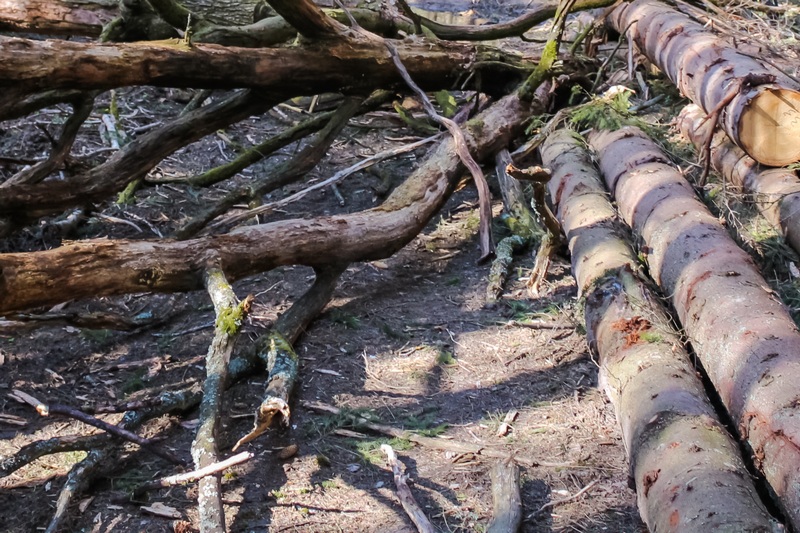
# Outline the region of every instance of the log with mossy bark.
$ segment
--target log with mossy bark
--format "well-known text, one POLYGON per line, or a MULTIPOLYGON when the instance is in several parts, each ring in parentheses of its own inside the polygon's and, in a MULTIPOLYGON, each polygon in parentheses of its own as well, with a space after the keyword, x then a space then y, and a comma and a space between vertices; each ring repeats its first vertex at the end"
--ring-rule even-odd
POLYGON ((591 137, 591 144, 597 150, 604 179, 616 200, 622 217, 642 241, 651 275, 669 298, 698 358, 742 438, 748 444, 754 465, 764 476, 781 503, 788 520, 795 528, 800 525, 800 399, 796 385, 800 378, 800 333, 782 302, 775 296, 749 256, 737 246, 721 223, 695 195, 692 188, 653 141, 637 128, 627 127, 615 132, 603 132, 591 137))
POLYGON ((738 446, 717 416, 677 331, 671 327, 669 317, 643 277, 641 267, 629 243, 630 235, 613 208, 583 140, 578 135, 567 130, 561 130, 549 136, 542 147, 542 161, 554 171, 549 188, 572 252, 573 270, 585 300, 586 327, 591 346, 599 355, 601 384, 615 407, 630 465, 631 478, 635 483, 640 513, 651 531, 693 532, 722 531, 770 531, 772 520, 759 498, 739 453, 738 446))
POLYGON ((620 5, 609 17, 609 22, 618 32, 627 34, 647 58, 666 73, 682 94, 701 107, 716 122, 717 116, 723 128, 732 140, 753 158, 766 165, 781 166, 800 160, 800 93, 797 82, 749 55, 739 52, 728 40, 687 16, 656 0, 636 0, 620 5))
MULTIPOLYGON (((453 149, 452 139, 441 142, 411 176, 391 194, 381 206, 352 214, 304 219, 293 219, 240 228, 227 234, 178 242, 167 240, 159 241, 92 240, 73 243, 47 251, 0 254, 0 312, 23 310, 76 298, 150 291, 163 292, 196 290, 203 287, 203 273, 208 260, 216 260, 229 279, 234 280, 283 265, 298 264, 321 267, 334 263, 347 263, 388 257, 412 240, 443 204, 462 174, 463 167, 453 149)), ((542 111, 548 88, 546 84, 540 92, 541 100, 525 101, 515 93, 500 100, 465 126, 467 141, 476 159, 481 159, 499 149, 521 132, 523 123, 533 113, 542 111)))
MULTIPOLYGON (((800 253, 800 180, 794 170, 763 167, 734 144, 721 132, 714 136, 710 148, 711 164, 732 185, 742 190, 753 202, 768 221, 777 228, 794 250, 800 253)), ((697 106, 692 104, 683 109, 678 118, 678 123, 681 133, 694 144, 698 150, 702 150, 708 133, 708 126, 703 111, 697 106)))

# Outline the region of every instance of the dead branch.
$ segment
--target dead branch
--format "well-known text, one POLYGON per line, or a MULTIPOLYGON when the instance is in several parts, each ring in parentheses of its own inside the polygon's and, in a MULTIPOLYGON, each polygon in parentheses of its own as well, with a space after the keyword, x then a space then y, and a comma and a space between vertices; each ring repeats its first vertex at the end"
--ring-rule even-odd
POLYGON ((60 530, 63 523, 67 519, 68 510, 75 497, 83 492, 89 485, 93 477, 101 467, 102 463, 109 458, 103 450, 94 450, 88 452, 88 456, 72 467, 57 500, 55 512, 44 533, 56 533, 60 530))
POLYGON ((522 519, 522 505, 520 493, 520 475, 519 466, 512 460, 502 460, 496 462, 491 470, 493 509, 493 516, 486 529, 486 533, 513 533, 519 530, 522 519))
MULTIPOLYGON (((350 94, 367 94, 379 87, 388 88, 399 85, 402 79, 393 64, 386 61, 386 49, 369 40, 338 39, 286 48, 242 48, 196 43, 189 45, 176 40, 94 44, 65 41, 39 41, 14 37, 0 37, 0 85, 31 93, 44 90, 74 89, 99 90, 135 85, 150 85, 218 89, 253 88, 263 89, 263 94, 309 95, 335 91, 346 88, 350 94), (92 69, 82 67, 92 64, 92 69)), ((506 66, 496 59, 508 56, 497 50, 478 49, 475 45, 450 43, 446 46, 429 43, 397 42, 398 53, 415 82, 425 89, 442 89, 454 85, 472 63, 490 57, 494 60, 485 64, 487 85, 484 89, 498 88, 519 77, 519 60, 509 57, 506 66)))
MULTIPOLYGON (((375 432, 396 438, 406 440, 429 448, 463 454, 501 459, 507 459, 511 457, 518 463, 530 467, 535 466, 552 467, 556 468, 574 466, 573 463, 564 463, 544 462, 529 457, 511 454, 507 450, 495 449, 475 444, 450 440, 445 440, 422 436, 412 432, 386 425, 373 423, 363 417, 352 416, 353 427, 360 428, 365 428, 375 432)), ((322 402, 302 401, 301 405, 310 410, 332 414, 339 416, 347 413, 340 409, 322 402)))
POLYGON ((268 430, 274 420, 279 419, 282 425, 287 426, 291 415, 289 400, 298 377, 299 367, 299 359, 291 345, 312 318, 319 314, 332 296, 339 278, 346 268, 346 264, 317 270, 314 284, 277 321, 271 332, 263 336, 258 341, 257 357, 263 362, 269 375, 264 399, 256 411, 254 428, 234 445, 233 452, 242 445, 253 440, 268 430))
POLYGON ((247 212, 227 217, 220 223, 229 224, 234 224, 261 214, 268 213, 275 209, 297 201, 314 191, 330 186, 334 186, 356 172, 366 169, 377 163, 408 152, 437 140, 440 136, 438 134, 402 146, 384 151, 361 160, 353 165, 337 172, 332 176, 284 198, 274 202, 248 210, 247 212))
MULTIPOLYGON (((211 266, 205 274, 205 284, 214 306, 216 318, 215 333, 206 358, 206 377, 202 400, 200 405, 199 424, 196 435, 191 447, 191 453, 197 469, 205 468, 218 462, 219 443, 218 426, 222 404, 222 394, 225 389, 229 363, 235 340, 243 320, 249 310, 251 298, 240 303, 220 268, 211 266)), ((219 475, 200 478, 198 490, 200 532, 217 533, 224 533, 226 529, 222 499, 221 480, 219 475)))
POLYGON ((144 176, 165 157, 186 144, 251 115, 262 113, 283 99, 277 94, 266 97, 247 91, 243 91, 223 100, 189 113, 134 140, 110 157, 107 161, 80 175, 61 181, 47 180, 41 183, 10 186, 4 189, 0 199, 0 215, 13 216, 25 219, 46 214, 56 214, 67 208, 107 199, 111 195, 120 191, 131 182, 144 176))
MULTIPOLYGON (((272 169, 253 183, 233 190, 215 204, 191 220, 176 232, 176 238, 183 240, 188 239, 196 235, 211 221, 226 212, 237 203, 259 199, 270 192, 296 181, 313 169, 326 154, 330 146, 361 105, 363 99, 356 97, 347 97, 324 127, 312 141, 290 160, 272 169)), ((228 226, 227 221, 222 221, 219 226, 228 226)))
POLYGON ((478 191, 479 201, 480 224, 479 233, 480 237, 481 255, 479 261, 484 261, 494 256, 494 244, 491 229, 492 212, 491 207, 491 194, 482 171, 472 156, 463 132, 457 123, 438 114, 427 96, 412 78, 401 59, 395 46, 386 40, 385 45, 389 51, 394 63, 405 82, 419 98, 428 116, 437 123, 445 127, 451 135, 461 162, 466 166, 472 176, 478 191))
POLYGON ((134 498, 140 497, 148 491, 180 485, 197 481, 209 476, 218 474, 234 466, 247 462, 253 458, 254 454, 250 452, 242 452, 234 456, 199 469, 184 473, 166 477, 145 483, 135 488, 132 494, 134 498))
POLYGON ((34 407, 41 416, 60 415, 69 417, 102 430, 117 437, 136 444, 174 464, 184 466, 185 462, 170 452, 159 447, 151 440, 140 436, 122 427, 114 425, 96 418, 81 411, 64 405, 54 404, 48 405, 20 390, 15 390, 9 395, 18 401, 23 401, 34 407))
POLYGON ((420 533, 437 533, 435 529, 413 496, 407 482, 408 476, 404 473, 405 467, 399 461, 392 447, 388 444, 381 444, 381 450, 387 457, 387 461, 393 473, 394 481, 397 488, 397 495, 404 509, 420 533))
MULTIPOLYGON (((438 210, 461 175, 460 159, 454 153, 452 140, 448 139, 439 144, 406 182, 397 187, 381 206, 358 213, 310 219, 293 219, 237 229, 228 234, 180 242, 160 241, 89 240, 39 252, 1 254, 0 262, 0 313, 59 303, 67 299, 147 291, 173 292, 198 289, 203 286, 202 274, 208 258, 218 258, 228 278, 234 280, 286 264, 303 264, 320 267, 333 263, 344 263, 388 257, 412 239, 438 210), (56 283, 43 284, 41 280, 60 280, 56 283)), ((467 123, 466 131, 478 159, 498 149, 521 130, 521 125, 531 112, 540 108, 540 101, 526 102, 510 94, 467 123)))
POLYGON ((14 185, 38 183, 44 179, 63 164, 71 149, 79 130, 92 111, 96 92, 91 92, 84 95, 78 100, 72 103, 73 113, 65 123, 58 141, 54 145, 48 158, 14 175, 0 185, 0 189, 7 188, 14 185))
POLYGON ((66 452, 90 450, 108 442, 108 437, 104 434, 99 434, 90 436, 74 435, 61 436, 33 442, 24 446, 12 455, 0 458, 0 478, 7 476, 38 459, 47 455, 66 452))

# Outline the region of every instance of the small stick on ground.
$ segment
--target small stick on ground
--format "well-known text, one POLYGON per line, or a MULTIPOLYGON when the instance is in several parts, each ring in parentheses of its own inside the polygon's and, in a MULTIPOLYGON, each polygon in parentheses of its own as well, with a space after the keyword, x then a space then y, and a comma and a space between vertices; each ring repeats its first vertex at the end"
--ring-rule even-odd
MULTIPOLYGON (((482 445, 452 440, 439 439, 420 435, 401 429, 386 425, 371 422, 361 416, 352 415, 352 425, 356 428, 364 428, 372 431, 399 439, 403 439, 428 448, 460 454, 469 454, 479 457, 485 457, 501 459, 509 459, 509 450, 488 448, 482 445)), ((526 456, 513 455, 513 459, 520 464, 531 467, 537 466, 559 468, 574 466, 574 463, 566 463, 543 462, 526 456)), ((312 401, 302 401, 301 406, 314 411, 327 413, 339 416, 345 413, 340 409, 322 402, 312 401)))
POLYGON ((254 457, 254 454, 250 452, 242 452, 227 459, 196 470, 163 478, 145 483, 140 485, 134 489, 133 494, 134 498, 138 497, 148 491, 162 488, 166 488, 177 485, 197 481, 208 476, 220 473, 231 467, 248 461, 254 457))
POLYGON ((490 473, 492 484, 493 508, 493 517, 486 529, 486 533, 512 533, 518 531, 522 520, 522 506, 520 492, 520 474, 519 467, 512 459, 497 461, 490 473))
MULTIPOLYGON (((216 315, 215 334, 206 357, 206 378, 199 416, 200 423, 191 448, 191 452, 196 468, 201 469, 218 462, 218 427, 223 393, 227 379, 228 367, 235 340, 243 320, 249 309, 252 298, 248 297, 240 303, 220 268, 211 267, 206 272, 205 281, 206 287, 214 306, 216 315)), ((225 520, 223 508, 220 477, 218 474, 200 479, 198 490, 199 520, 201 532, 214 533, 225 533, 225 520)))
POLYGON ((32 405, 41 416, 48 416, 54 414, 66 416, 100 429, 120 438, 137 444, 158 456, 174 464, 185 466, 185 462, 170 452, 158 447, 149 439, 142 437, 128 430, 101 420, 71 407, 56 404, 48 405, 26 393, 15 389, 10 397, 32 405))
POLYGON ((541 513, 547 509, 553 507, 572 501, 578 498, 591 489, 599 480, 594 480, 588 484, 581 489, 576 493, 570 496, 561 499, 548 502, 543 505, 536 511, 529 516, 529 518, 533 517, 541 513))
POLYGON ((482 171, 470 153, 463 131, 453 120, 443 117, 437 113, 430 100, 425 93, 413 80, 403 64, 395 47, 386 40, 385 45, 389 51, 395 65, 405 82, 420 99, 426 112, 430 118, 447 129, 453 138, 457 153, 462 162, 469 170, 475 182, 479 198, 480 226, 479 231, 481 251, 480 262, 492 257, 495 253, 491 230, 492 211, 491 206, 491 194, 487 183, 482 171))
POLYGON ((435 529, 414 498, 407 483, 408 476, 404 472, 404 468, 398 460, 392 447, 387 444, 382 444, 381 451, 387 455, 387 461, 393 472, 394 479, 397 490, 397 494, 404 509, 420 533, 437 533, 435 529))
POLYGON ((92 478, 92 473, 100 467, 102 462, 108 456, 101 450, 91 450, 87 457, 72 467, 66 482, 59 495, 56 506, 56 510, 53 517, 47 527, 45 533, 56 533, 61 527, 61 525, 67 515, 67 511, 75 496, 83 492, 88 485, 92 478))

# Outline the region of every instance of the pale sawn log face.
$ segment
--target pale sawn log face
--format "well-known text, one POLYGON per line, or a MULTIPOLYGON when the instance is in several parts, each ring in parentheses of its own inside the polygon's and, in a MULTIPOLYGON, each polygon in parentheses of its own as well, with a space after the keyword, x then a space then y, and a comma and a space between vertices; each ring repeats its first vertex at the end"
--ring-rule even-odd
POLYGON ((651 274, 670 299, 699 359, 742 436, 752 449, 754 461, 780 499, 790 522, 796 527, 800 524, 800 394, 796 385, 800 380, 800 334, 784 306, 773 294, 748 255, 735 244, 719 221, 694 194, 679 172, 669 164, 658 162, 639 165, 637 161, 648 160, 658 149, 639 129, 627 127, 617 132, 603 132, 591 138, 592 145, 599 153, 601 170, 618 203, 621 215, 644 242, 651 274))
POLYGON ((800 160, 800 93, 796 82, 758 60, 737 51, 729 42, 687 16, 656 0, 636 0, 632 3, 620 5, 608 18, 614 29, 622 33, 628 28, 628 34, 647 58, 665 72, 682 93, 709 114, 719 110, 722 126, 733 141, 759 162, 773 166, 783 166, 800 160))
MULTIPOLYGON (((800 254, 800 180, 794 170, 766 168, 760 165, 730 141, 724 133, 720 132, 714 136, 711 146, 711 160, 713 167, 733 185, 742 189, 752 197, 759 210, 769 222, 778 229, 793 249, 800 254)), ((694 144, 698 151, 703 149, 708 131, 708 126, 701 108, 691 103, 683 109, 678 118, 678 124, 682 134, 694 144)))
POLYGON ((642 269, 630 245, 631 235, 617 216, 588 151, 577 134, 562 129, 549 137, 542 146, 542 161, 554 174, 548 185, 570 245, 573 271, 586 298, 585 312, 588 341, 599 355, 601 384, 615 407, 636 488, 640 512, 651 531, 697 532, 720 531, 769 531, 771 518, 759 499, 739 453, 738 446, 719 420, 677 332, 671 327, 669 317, 641 276, 642 269))

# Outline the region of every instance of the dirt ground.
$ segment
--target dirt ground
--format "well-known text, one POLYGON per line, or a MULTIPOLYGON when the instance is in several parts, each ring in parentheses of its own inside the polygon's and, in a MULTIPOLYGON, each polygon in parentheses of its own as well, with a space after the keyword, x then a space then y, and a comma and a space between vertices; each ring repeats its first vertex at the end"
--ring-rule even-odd
MULTIPOLYGON (((414 494, 441 531, 481 531, 491 517, 490 460, 425 448, 358 429, 347 437, 334 432, 348 421, 303 408, 303 401, 322 401, 389 425, 506 451, 549 465, 522 468, 523 531, 643 531, 628 482, 624 453, 612 407, 597 388, 597 366, 590 356, 581 324, 581 310, 567 260, 563 257, 552 266, 543 297, 531 298, 523 281, 532 263, 529 252, 519 256, 501 301, 492 307, 484 305, 488 265, 477 265, 477 209, 474 189, 467 186, 454 195, 443 210, 412 243, 388 260, 351 266, 343 276, 332 302, 297 343, 302 375, 290 428, 271 432, 246 446, 256 457, 223 475, 230 531, 414 531, 396 496, 392 476, 379 449, 382 443, 392 443, 409 474, 414 494), (497 430, 509 410, 519 413, 507 435, 497 436, 497 430), (557 329, 537 329, 516 325, 530 319, 552 323, 557 329), (300 447, 296 455, 281 461, 277 453, 291 444, 300 447)), ((62 417, 42 418, 4 394, 19 388, 47 402, 76 406, 151 397, 156 391, 203 379, 203 356, 212 337, 213 309, 205 292, 181 295, 136 295, 67 303, 66 311, 116 310, 130 316, 150 313, 167 319, 165 324, 130 333, 55 325, 1 330, 0 413, 20 417, 24 426, 0 422, 0 456, 7 458, 29 443, 54 436, 94 433, 92 428, 62 417)), ((178 510, 182 519, 196 524, 195 487, 184 486, 152 492, 148 501, 128 501, 124 495, 139 483, 176 472, 172 466, 131 444, 78 501, 70 531, 173 531, 175 521, 146 513, 141 506, 158 502, 178 510)), ((41 458, 0 481, 0 531, 27 532, 46 527, 69 469, 86 456, 85 452, 70 452, 41 458)), ((108 206, 81 229, 81 237, 155 238, 157 231, 165 235, 201 206, 199 193, 174 184, 140 189, 133 204, 108 206)), ((299 116, 284 109, 246 122, 185 149, 158 167, 160 175, 189 175, 233 157, 236 143, 248 145, 299 116)), ((310 269, 286 267, 235 284, 238 296, 255 295, 255 305, 238 344, 245 347, 302 293, 314 277, 310 269)), ((383 111, 356 119, 311 178, 320 178, 382 148, 407 143, 414 134, 383 111)), ((273 216, 354 211, 380 203, 380 177, 365 171, 340 185, 344 207, 328 189, 273 216)), ((256 375, 233 386, 227 394, 221 449, 226 457, 236 440, 248 431, 265 385, 265 375, 256 375)), ((123 128, 132 131, 157 115, 165 120, 182 109, 178 91, 133 89, 118 92, 123 128)), ((152 420, 141 433, 162 438, 166 447, 187 460, 197 412, 152 420)), ((47 144, 43 133, 29 122, 5 124, 2 150, 19 158, 38 157, 47 144)), ((34 226, 3 245, 6 251, 39 249, 54 245, 34 226)), ((75 152, 91 152, 105 145, 97 126, 107 99, 100 102, 75 152)), ((381 166, 395 185, 413 168, 423 149, 381 166)), ((45 110, 33 118, 36 123, 55 123, 67 117, 66 108, 45 110)), ((249 172, 257 173, 295 150, 291 147, 249 172)), ((222 187, 203 193, 218 198, 222 187)), ((121 415, 102 415, 114 423, 121 415)))

